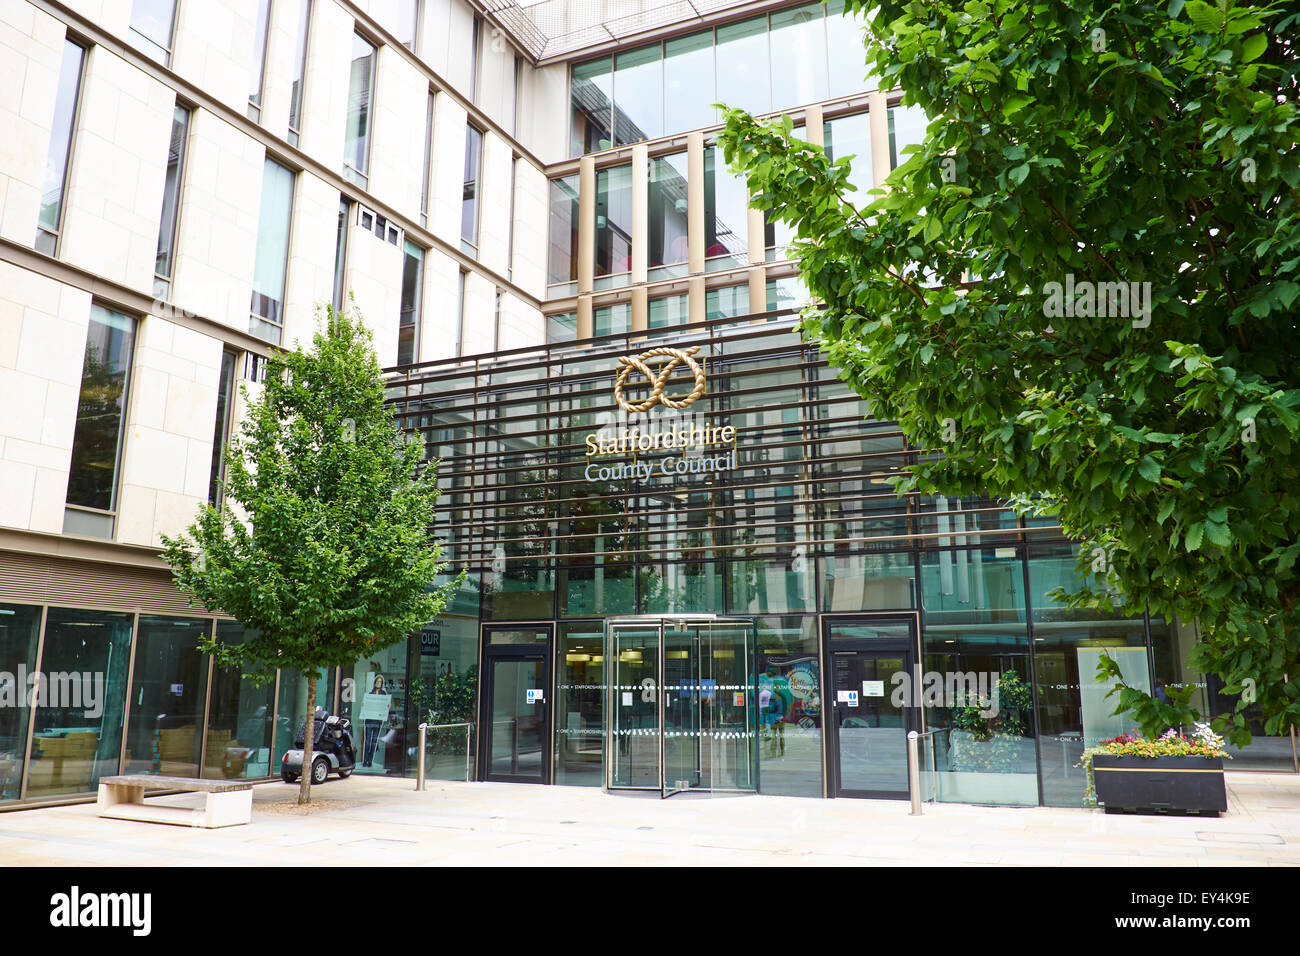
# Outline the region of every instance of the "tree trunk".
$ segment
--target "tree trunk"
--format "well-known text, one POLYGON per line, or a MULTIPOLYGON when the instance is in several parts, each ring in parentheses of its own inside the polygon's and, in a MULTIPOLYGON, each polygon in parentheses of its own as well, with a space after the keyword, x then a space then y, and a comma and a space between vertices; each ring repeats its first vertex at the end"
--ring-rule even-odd
POLYGON ((315 722, 314 712, 316 708, 317 686, 318 679, 314 670, 306 671, 307 686, 306 723, 300 791, 298 801, 299 805, 309 804, 312 781, 312 769, 315 722))

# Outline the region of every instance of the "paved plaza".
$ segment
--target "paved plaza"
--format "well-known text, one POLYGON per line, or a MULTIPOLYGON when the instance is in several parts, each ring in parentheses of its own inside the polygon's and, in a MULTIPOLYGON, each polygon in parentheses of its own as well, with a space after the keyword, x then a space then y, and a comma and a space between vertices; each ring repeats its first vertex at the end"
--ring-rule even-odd
MULTIPOLYGON (((762 796, 681 795, 671 798, 586 788, 430 781, 428 791, 415 792, 413 780, 355 777, 314 788, 314 808, 306 814, 291 805, 298 789, 278 782, 255 787, 252 824, 217 831, 98 818, 93 804, 0 813, 0 865, 148 865, 255 866, 278 865, 856 865, 1016 865, 1211 866, 1300 865, 1300 779, 1294 775, 1229 773, 1229 812, 1218 818, 1110 815, 1088 810, 927 805, 923 817, 910 817, 907 802, 762 796)), ((202 795, 151 798, 179 806, 196 806, 202 795)))

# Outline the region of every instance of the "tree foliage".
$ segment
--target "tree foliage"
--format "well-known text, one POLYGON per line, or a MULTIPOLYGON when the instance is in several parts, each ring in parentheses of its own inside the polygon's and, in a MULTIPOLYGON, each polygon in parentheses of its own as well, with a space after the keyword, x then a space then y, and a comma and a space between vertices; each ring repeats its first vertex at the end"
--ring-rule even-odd
POLYGON ((278 353, 269 358, 262 396, 251 400, 239 434, 226 449, 225 500, 220 507, 204 506, 186 534, 163 540, 177 585, 209 608, 225 611, 251 631, 242 643, 229 644, 210 638, 204 648, 224 666, 237 666, 253 679, 269 680, 277 669, 297 669, 308 675, 307 740, 303 793, 308 795, 316 674, 322 668, 346 666, 404 639, 440 613, 456 582, 431 589, 442 568, 439 545, 429 539, 437 493, 434 467, 422 467, 423 442, 406 441, 385 401, 382 373, 360 315, 326 309, 324 330, 315 333, 312 350, 278 353))
POLYGON ((1065 533, 1082 541, 1080 571, 1104 570, 1108 583, 1070 596, 1071 604, 1110 607, 1120 591, 1125 611, 1199 620, 1203 637, 1191 664, 1224 677, 1228 694, 1248 690, 1234 713, 1218 720, 1238 744, 1250 739, 1243 709, 1256 694, 1274 734, 1300 722, 1300 364, 1297 360, 1300 263, 1297 49, 1300 15, 1294 3, 971 0, 964 2, 847 1, 856 12, 876 7, 866 39, 875 76, 932 118, 925 138, 889 177, 887 192, 853 194, 845 160, 793 138, 790 121, 759 123, 742 111, 727 111, 723 143, 728 161, 746 174, 757 205, 795 226, 802 277, 825 310, 807 313, 802 324, 846 381, 922 448, 937 450, 898 482, 900 490, 953 494, 992 493, 1058 519, 1065 533))

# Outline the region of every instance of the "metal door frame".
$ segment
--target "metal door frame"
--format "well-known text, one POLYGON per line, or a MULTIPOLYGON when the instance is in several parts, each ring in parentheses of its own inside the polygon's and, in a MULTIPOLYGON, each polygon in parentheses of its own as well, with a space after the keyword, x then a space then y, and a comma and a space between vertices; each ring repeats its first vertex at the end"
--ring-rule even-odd
POLYGON ((476 765, 475 780, 482 782, 505 782, 549 785, 553 782, 554 734, 553 721, 555 624, 549 622, 506 622, 481 625, 478 703, 478 735, 475 758, 476 765), (542 664, 543 717, 541 765, 541 777, 507 774, 492 774, 491 769, 491 748, 492 694, 495 682, 493 664, 498 661, 524 661, 540 660, 542 664), (544 631, 548 634, 546 641, 535 645, 491 645, 489 635, 495 631, 544 631))
MULTIPOLYGON (((826 759, 825 795, 829 798, 908 799, 906 788, 901 792, 843 790, 840 785, 841 775, 838 717, 834 695, 833 655, 836 649, 849 652, 902 652, 910 681, 921 666, 920 612, 896 611, 847 613, 840 615, 821 615, 819 619, 819 647, 822 659, 823 742, 826 759), (906 624, 910 630, 910 639, 905 641, 894 639, 881 641, 869 639, 852 639, 831 645, 830 632, 833 625, 874 625, 906 624)), ((919 701, 912 701, 904 707, 904 740, 909 730, 924 731, 924 712, 919 701)))

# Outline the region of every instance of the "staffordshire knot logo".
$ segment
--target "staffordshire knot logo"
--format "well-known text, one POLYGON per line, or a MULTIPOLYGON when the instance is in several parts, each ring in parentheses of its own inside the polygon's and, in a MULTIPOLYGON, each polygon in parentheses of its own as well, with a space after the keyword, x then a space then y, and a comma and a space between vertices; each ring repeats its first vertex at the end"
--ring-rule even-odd
POLYGON ((629 413, 645 413, 660 403, 670 408, 679 409, 688 407, 705 393, 706 383, 704 370, 694 359, 700 348, 696 346, 685 350, 663 347, 651 349, 634 358, 622 357, 618 360, 619 370, 615 378, 614 395, 618 406, 629 413), (670 378, 681 365, 694 375, 694 386, 687 395, 671 396, 665 392, 670 378), (639 403, 630 402, 623 392, 633 371, 639 373, 651 387, 650 395, 639 403))

